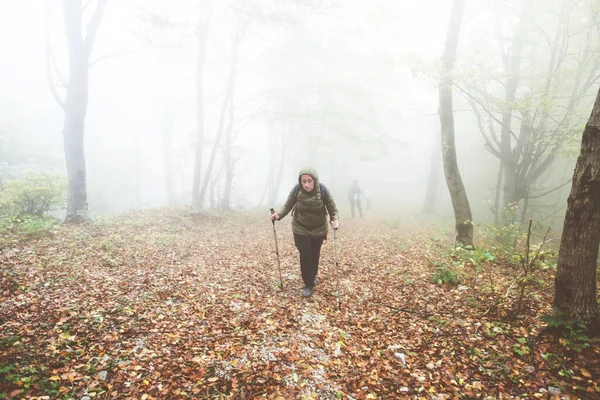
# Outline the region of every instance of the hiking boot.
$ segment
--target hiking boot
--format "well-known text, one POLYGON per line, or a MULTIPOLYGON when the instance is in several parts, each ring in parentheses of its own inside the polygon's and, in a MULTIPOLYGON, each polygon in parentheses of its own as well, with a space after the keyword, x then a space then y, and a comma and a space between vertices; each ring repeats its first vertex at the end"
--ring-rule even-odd
POLYGON ((313 288, 309 287, 304 287, 303 291, 302 292, 302 296, 305 297, 309 297, 311 296, 313 292, 313 288))

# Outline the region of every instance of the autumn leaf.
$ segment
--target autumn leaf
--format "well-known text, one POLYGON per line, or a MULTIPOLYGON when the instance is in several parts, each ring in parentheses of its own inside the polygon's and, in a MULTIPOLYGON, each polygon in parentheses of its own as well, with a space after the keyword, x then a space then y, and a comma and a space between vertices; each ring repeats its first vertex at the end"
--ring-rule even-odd
MULTIPOLYGON (((13 244, 20 252, 3 260, 2 274, 9 272, 24 290, 0 288, 0 313, 10 321, 0 332, 0 344, 7 364, 0 364, 0 392, 20 398, 42 398, 45 386, 57 385, 58 396, 83 397, 84 386, 91 398, 137 397, 142 398, 208 397, 347 398, 389 399, 459 393, 472 398, 489 392, 511 398, 539 389, 539 382, 557 382, 565 392, 600 375, 600 354, 594 341, 583 357, 550 338, 540 336, 535 347, 521 356, 513 349, 531 345, 518 339, 536 337, 542 328, 539 316, 549 310, 552 296, 542 290, 516 324, 503 319, 501 304, 514 281, 513 270, 498 257, 483 273, 470 263, 461 267, 469 277, 468 291, 429 283, 435 270, 427 259, 448 263, 457 262, 456 253, 430 239, 439 232, 417 225, 404 224, 401 230, 376 220, 350 221, 336 241, 341 256, 337 273, 331 240, 323 243, 318 284, 310 301, 300 297, 302 282, 291 230, 278 229, 284 291, 273 287, 278 277, 271 224, 256 216, 239 213, 231 217, 194 216, 181 210, 151 210, 117 217, 113 223, 100 226, 60 226, 55 234, 13 244), (338 311, 336 295, 339 276, 342 309, 338 311), (118 251, 107 253, 116 245, 128 250, 118 251), (424 257, 424 246, 431 251, 424 257)), ((595 385, 588 384, 589 393, 598 393, 595 385)))
POLYGON ((583 376, 587 378, 592 378, 592 376, 586 369, 582 368, 581 367, 580 371, 583 376))

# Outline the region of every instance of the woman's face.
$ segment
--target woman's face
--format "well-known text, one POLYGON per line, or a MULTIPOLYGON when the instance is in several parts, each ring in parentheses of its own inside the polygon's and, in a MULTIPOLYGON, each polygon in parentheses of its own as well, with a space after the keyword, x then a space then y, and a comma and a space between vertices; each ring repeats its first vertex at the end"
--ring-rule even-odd
POLYGON ((314 180, 312 176, 308 174, 302 174, 300 178, 300 182, 302 185, 303 189, 307 192, 309 192, 313 190, 314 186, 314 180))

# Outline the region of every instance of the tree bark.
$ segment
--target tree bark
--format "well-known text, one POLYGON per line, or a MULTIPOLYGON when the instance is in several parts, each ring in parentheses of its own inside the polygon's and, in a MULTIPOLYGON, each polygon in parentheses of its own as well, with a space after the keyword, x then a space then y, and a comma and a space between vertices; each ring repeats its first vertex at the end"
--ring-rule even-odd
POLYGON ((196 139, 194 169, 192 187, 192 209, 199 212, 202 208, 202 199, 200 194, 200 190, 202 166, 202 159, 204 136, 204 68, 206 57, 208 36, 209 32, 209 24, 212 12, 212 0, 201 0, 201 5, 200 16, 198 26, 198 43, 197 54, 196 77, 196 99, 197 103, 196 108, 197 137, 196 139))
POLYGON ((82 31, 82 0, 63 0, 64 22, 69 58, 69 79, 66 100, 64 104, 65 115, 63 128, 65 157, 67 170, 68 188, 66 223, 78 223, 87 220, 87 212, 88 208, 87 199, 86 166, 84 151, 84 134, 88 100, 88 83, 89 61, 90 56, 106 3, 106 0, 99 0, 93 15, 88 25, 86 34, 84 39, 82 31))
POLYGON ((600 330, 600 318, 598 306, 596 281, 598 249, 600 242, 600 91, 599 91, 591 116, 583 132, 580 154, 576 164, 571 191, 568 201, 557 265, 557 273, 555 279, 555 291, 554 304, 557 308, 566 313, 568 317, 582 320, 595 331, 600 330))
POLYGON ((452 95, 453 79, 452 75, 455 61, 464 7, 464 0, 454 0, 448 30, 444 53, 442 58, 443 68, 440 80, 439 95, 440 107, 439 111, 441 127, 441 137, 443 164, 446 181, 451 197, 455 216, 457 236, 457 243, 464 246, 473 246, 473 229, 471 209, 458 167, 456 155, 453 113, 453 102, 452 95))

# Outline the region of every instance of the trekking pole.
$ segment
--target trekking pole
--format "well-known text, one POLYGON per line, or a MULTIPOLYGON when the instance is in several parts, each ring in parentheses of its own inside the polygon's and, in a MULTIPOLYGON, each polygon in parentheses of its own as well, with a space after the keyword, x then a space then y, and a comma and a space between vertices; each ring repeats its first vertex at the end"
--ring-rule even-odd
MULTIPOLYGON (((272 220, 274 237, 275 241, 276 248, 277 262, 280 280, 281 289, 283 290, 284 286, 283 287, 282 273, 281 275, 280 261, 278 249, 278 244, 275 226, 275 220, 272 220)), ((273 208, 270 209, 271 214, 275 214, 275 212, 273 208)))
POLYGON ((337 229, 334 229, 334 241, 335 259, 336 273, 337 281, 337 285, 336 294, 338 311, 341 310, 340 299, 340 284, 339 271, 339 267, 337 243, 337 229))

